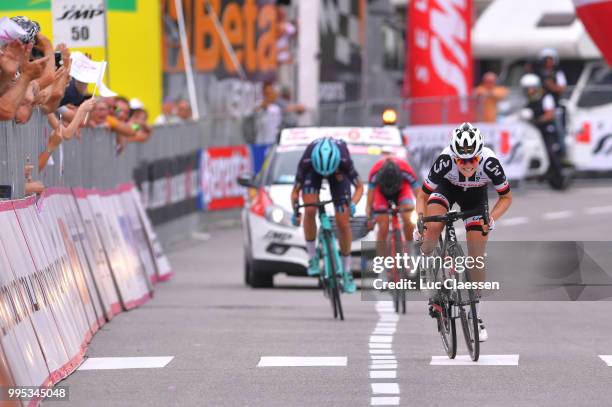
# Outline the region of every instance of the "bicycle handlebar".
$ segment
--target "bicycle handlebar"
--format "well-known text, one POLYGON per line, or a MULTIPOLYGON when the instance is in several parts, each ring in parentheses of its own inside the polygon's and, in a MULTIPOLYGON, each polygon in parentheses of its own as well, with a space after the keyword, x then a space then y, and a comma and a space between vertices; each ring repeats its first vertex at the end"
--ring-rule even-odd
MULTIPOLYGON (((459 211, 461 212, 453 211, 448 212, 444 215, 439 215, 423 217, 419 219, 418 224, 418 231, 422 234, 425 228, 425 224, 428 223, 433 222, 452 223, 459 219, 471 217, 476 216, 482 216, 484 225, 489 225, 490 217, 489 218, 488 202, 485 201, 483 207, 479 209, 474 209, 466 211, 459 211)), ((489 233, 483 231, 483 236, 485 236, 489 233)))
POLYGON ((299 204, 295 206, 295 209, 303 208, 304 207, 322 207, 326 205, 335 202, 332 200, 328 200, 326 201, 322 201, 314 203, 303 204, 299 204))

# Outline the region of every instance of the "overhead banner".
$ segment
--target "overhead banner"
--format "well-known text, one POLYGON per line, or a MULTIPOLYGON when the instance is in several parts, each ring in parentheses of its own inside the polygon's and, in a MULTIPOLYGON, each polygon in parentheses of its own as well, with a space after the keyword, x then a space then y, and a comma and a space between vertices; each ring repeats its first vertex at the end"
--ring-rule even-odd
POLYGON ((51 8, 53 24, 53 36, 55 44, 64 43, 70 48, 83 47, 105 47, 105 26, 106 18, 105 0, 52 0, 51 4, 51 8))
POLYGON ((204 210, 211 210, 237 208, 244 206, 244 195, 246 190, 237 183, 236 178, 241 174, 252 172, 252 163, 248 145, 240 145, 238 146, 216 147, 207 148, 201 151, 200 165, 200 208, 204 210))
POLYGON ((409 6, 407 27, 409 27, 407 46, 408 62, 405 66, 405 82, 408 86, 405 96, 412 98, 432 98, 430 102, 411 104, 411 122, 417 124, 429 124, 440 123, 436 118, 440 117, 443 109, 447 122, 461 122, 463 117, 467 117, 472 108, 466 99, 460 99, 470 94, 473 83, 473 75, 471 41, 472 0, 412 0, 409 6), (449 101, 445 101, 446 105, 442 105, 441 97, 455 97, 449 101))
POLYGON ((320 21, 320 74, 319 99, 321 103, 334 102, 355 101, 361 97, 362 51, 364 24, 364 2, 360 0, 321 0, 320 21))

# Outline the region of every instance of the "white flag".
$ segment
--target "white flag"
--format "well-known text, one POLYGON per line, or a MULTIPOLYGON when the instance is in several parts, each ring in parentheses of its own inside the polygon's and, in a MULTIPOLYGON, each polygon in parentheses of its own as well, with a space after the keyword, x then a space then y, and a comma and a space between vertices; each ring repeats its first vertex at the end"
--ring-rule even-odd
POLYGON ((90 59, 82 53, 77 51, 71 53, 71 58, 72 62, 70 74, 73 77, 77 80, 84 83, 93 83, 99 85, 104 74, 106 63, 105 61, 98 62, 90 59))
POLYGON ((104 83, 105 82, 101 82, 98 87, 99 87, 99 94, 103 97, 114 97, 118 95, 119 94, 115 92, 108 88, 104 83))
POLYGON ((0 46, 4 46, 6 44, 19 39, 27 35, 27 33, 16 23, 7 17, 3 17, 0 21, 0 46))

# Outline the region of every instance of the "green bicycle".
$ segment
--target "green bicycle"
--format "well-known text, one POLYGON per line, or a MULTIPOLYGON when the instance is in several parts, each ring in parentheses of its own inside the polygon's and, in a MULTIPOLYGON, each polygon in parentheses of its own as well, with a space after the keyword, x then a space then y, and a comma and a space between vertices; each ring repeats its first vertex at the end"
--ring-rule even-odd
POLYGON ((316 259, 319 263, 323 259, 323 268, 319 276, 320 282, 325 296, 330 299, 335 319, 344 320, 343 312, 340 295, 343 288, 343 273, 342 264, 335 234, 331 221, 325 210, 325 205, 334 202, 330 200, 316 203, 296 205, 296 210, 303 207, 313 206, 318 207, 318 214, 320 225, 318 235, 318 245, 316 253, 316 259))

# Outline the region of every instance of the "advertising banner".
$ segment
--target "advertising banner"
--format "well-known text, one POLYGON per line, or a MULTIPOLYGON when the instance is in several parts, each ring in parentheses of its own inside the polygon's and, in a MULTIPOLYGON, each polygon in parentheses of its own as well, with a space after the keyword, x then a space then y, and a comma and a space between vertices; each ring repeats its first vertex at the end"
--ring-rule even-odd
POLYGON ((198 207, 198 170, 199 150, 195 152, 171 158, 157 160, 150 162, 143 162, 141 166, 134 171, 134 179, 141 192, 144 205, 149 217, 154 225, 169 221, 196 211, 198 207))
MULTIPOLYGON (((37 309, 37 299, 35 295, 32 279, 36 272, 18 221, 11 202, 1 202, 0 207, 0 222, 3 226, 0 230, 0 291, 2 298, 2 323, 4 328, 0 334, 0 343, 7 357, 16 384, 22 386, 39 386, 47 382, 50 373, 45 362, 45 357, 39 345, 31 318, 32 313, 37 309)), ((53 351, 53 346, 48 347, 51 357, 58 356, 53 351)), ((45 331, 44 326, 40 325, 41 330, 45 331)))
POLYGON ((578 170, 593 171, 608 171, 612 170, 612 123, 609 119, 609 112, 602 112, 598 113, 589 112, 587 113, 576 113, 572 120, 575 126, 574 133, 573 159, 578 170))
POLYGON ((83 249, 94 278, 98 292, 102 302, 104 312, 106 319, 110 321, 115 315, 121 312, 121 307, 112 274, 106 258, 105 251, 96 229, 95 220, 87 197, 88 191, 81 189, 74 189, 73 191, 76 201, 82 222, 84 238, 83 241, 83 249))
POLYGON ((200 208, 204 210, 213 210, 234 208, 238 208, 244 206, 244 199, 245 189, 239 185, 236 180, 237 176, 241 174, 251 172, 252 168, 252 162, 248 145, 240 145, 238 146, 212 147, 207 149, 201 150, 200 167, 200 208))
POLYGON ((158 280, 163 281, 168 280, 173 274, 170 264, 163 250, 158 238, 146 213, 142 204, 140 195, 135 187, 130 190, 133 201, 138 213, 139 218, 143 226, 151 250, 154 256, 158 279, 158 280))
POLYGON ((104 0, 52 0, 51 4, 51 8, 53 23, 53 34, 55 44, 64 43, 70 48, 79 47, 105 47, 105 29, 106 13, 104 0))
POLYGON ((444 114, 448 122, 460 122, 469 115, 472 106, 460 97, 469 95, 473 84, 471 37, 472 0, 413 0, 409 6, 407 27, 409 27, 407 46, 408 62, 405 66, 405 82, 408 86, 404 96, 412 98, 432 98, 432 103, 419 103, 411 106, 411 122, 417 124, 433 124, 440 123, 439 118, 442 114, 442 108, 446 109, 444 114), (443 107, 439 97, 455 97, 443 107))
POLYGON ((612 43, 610 40, 612 33, 612 27, 609 23, 609 18, 612 13, 612 0, 573 0, 576 10, 578 16, 584 25, 591 38, 600 50, 602 55, 609 65, 612 65, 612 43))

